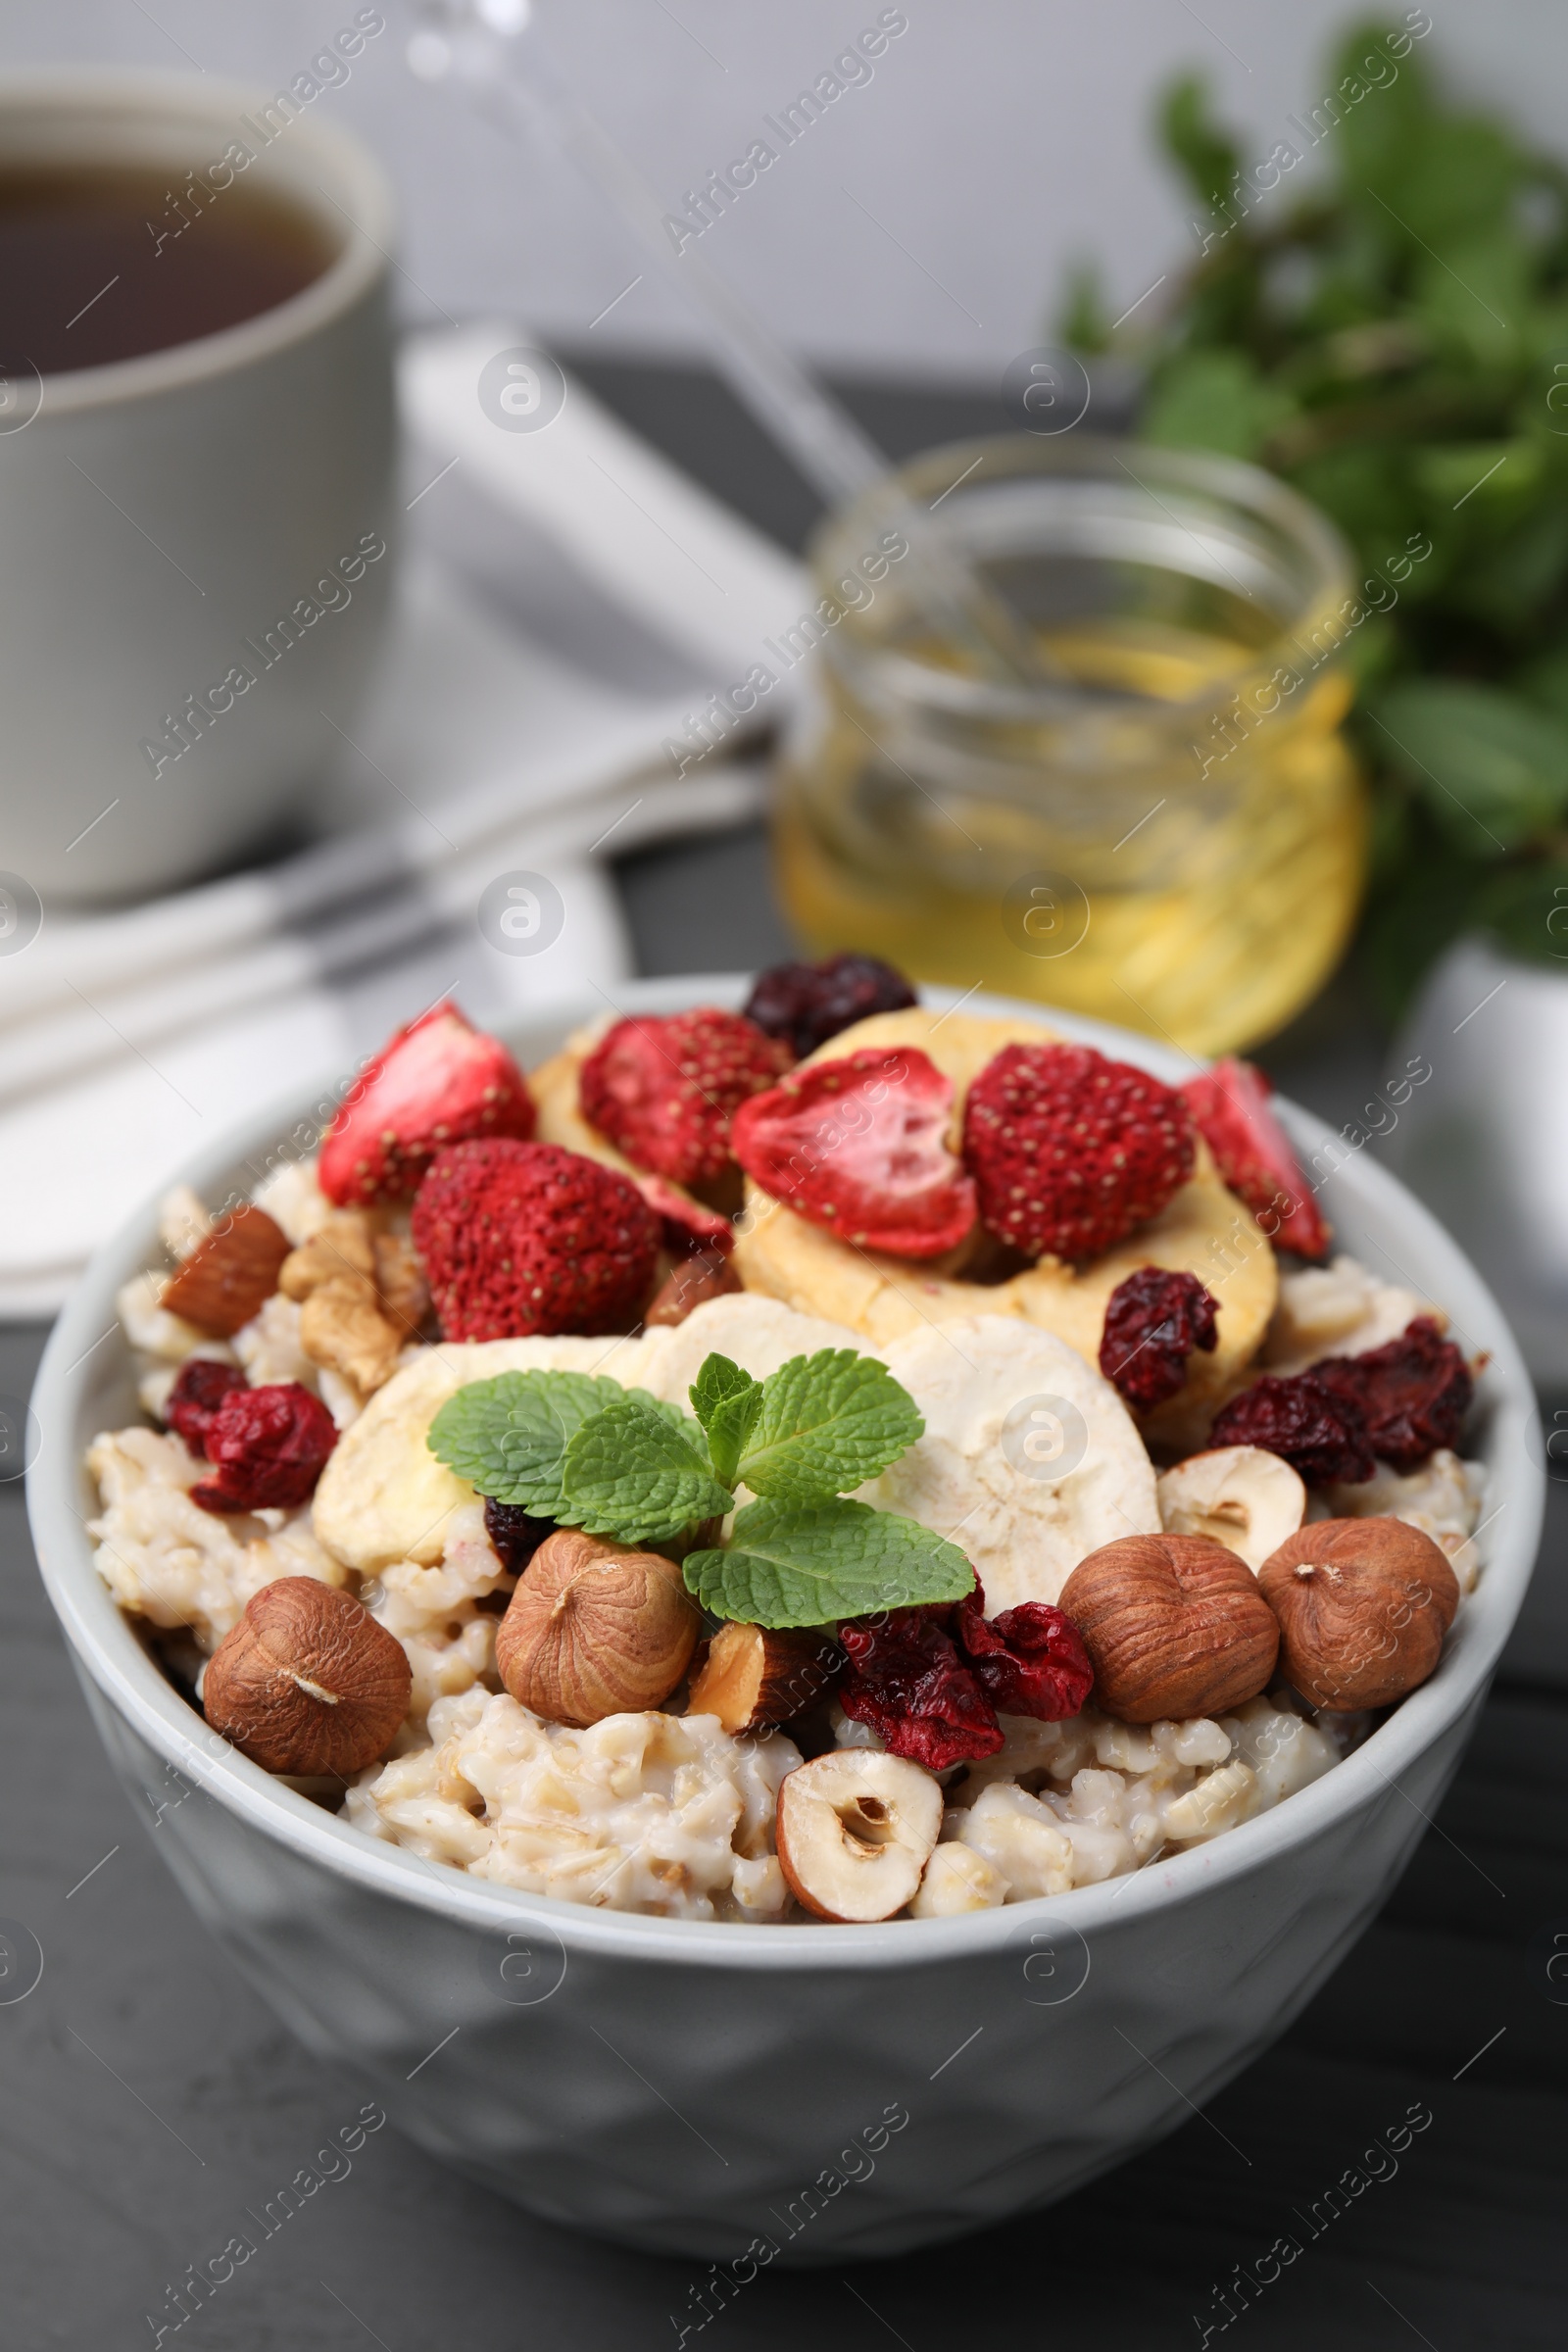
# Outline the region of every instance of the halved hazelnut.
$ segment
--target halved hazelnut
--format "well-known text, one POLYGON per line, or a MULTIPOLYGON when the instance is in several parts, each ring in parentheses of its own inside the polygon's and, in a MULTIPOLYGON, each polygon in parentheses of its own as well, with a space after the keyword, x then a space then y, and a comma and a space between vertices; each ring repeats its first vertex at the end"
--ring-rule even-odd
POLYGON ((1280 1668, 1309 1703, 1335 1713, 1385 1705, 1413 1690, 1432 1674, 1458 1604, 1459 1586, 1446 1556, 1430 1536, 1395 1517, 1367 1517, 1310 1523, 1289 1538, 1264 1564, 1257 1582, 1282 1626, 1280 1668))
POLYGON ((1301 1525, 1306 1510, 1306 1489, 1298 1472, 1280 1456, 1255 1446, 1236 1446, 1191 1455, 1158 1478, 1156 1492, 1162 1527, 1167 1534, 1207 1537, 1239 1554, 1255 1574, 1273 1551, 1301 1525))
POLYGON ((211 1336, 230 1337, 248 1323, 277 1287, 280 1268, 291 1251, 287 1238, 270 1214, 248 1202, 241 1202, 197 1243, 163 1289, 160 1302, 166 1310, 211 1336))
POLYGON ((699 1633, 700 1613, 684 1587, 679 1569, 664 1557, 572 1530, 560 1528, 538 1547, 516 1586, 496 1636, 497 1668, 511 1696, 546 1720, 586 1727, 610 1715, 656 1708, 679 1683, 689 1663, 699 1633))
POLYGON ((1173 1535, 1125 1537, 1091 1553, 1070 1575, 1057 1603, 1080 1630, 1095 1670, 1095 1700, 1106 1713, 1135 1724, 1216 1715, 1240 1705, 1265 1689, 1275 1667, 1280 1627, 1251 1571, 1234 1551, 1206 1537, 1173 1535))
POLYGON ((790 1773, 779 1786, 775 1838, 779 1862, 796 1899, 818 1917, 835 1922, 871 1922, 890 1918, 913 1898, 940 1833, 944 1794, 935 1778, 911 1762, 874 1749, 848 1749, 818 1756, 790 1773))
POLYGON ((246 1755, 272 1773, 349 1778, 385 1753, 407 1714, 412 1685, 411 1661, 402 1645, 353 1595, 307 1576, 272 1581, 256 1593, 209 1662, 202 1687, 205 1718, 246 1755))
POLYGON ((721 1625, 691 1687, 686 1712, 716 1716, 724 1730, 737 1735, 785 1721, 801 1712, 827 1690, 845 1662, 833 1640, 818 1634, 775 1631, 734 1621, 721 1625))

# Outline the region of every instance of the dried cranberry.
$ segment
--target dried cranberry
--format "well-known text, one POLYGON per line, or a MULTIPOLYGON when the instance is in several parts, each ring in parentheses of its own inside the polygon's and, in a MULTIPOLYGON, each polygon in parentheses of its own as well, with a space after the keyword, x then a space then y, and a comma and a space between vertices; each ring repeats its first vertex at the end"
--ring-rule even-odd
POLYGON ((1403 1474, 1415 1470, 1436 1448, 1456 1446, 1473 1396, 1473 1379, 1461 1349, 1446 1339, 1433 1317, 1414 1318, 1399 1338, 1354 1357, 1330 1357, 1311 1367, 1312 1377, 1343 1401, 1348 1401, 1360 1410, 1373 1453, 1403 1474))
POLYGON ((165 1404, 163 1417, 167 1426, 176 1432, 194 1455, 205 1458, 207 1431, 224 1396, 247 1385, 244 1373, 233 1365, 199 1356, 190 1357, 181 1365, 165 1404))
POLYGON ((745 1008, 746 1016, 768 1035, 788 1042, 798 1057, 804 1057, 835 1035, 871 1014, 913 1006, 918 1000, 904 975, 878 958, 863 954, 844 953, 817 963, 786 962, 760 973, 745 1008))
POLYGON ((997 1752, 1004 1740, 993 1705, 942 1624, 947 1610, 904 1608, 841 1627, 840 1639, 851 1664, 837 1695, 846 1715, 874 1729, 892 1753, 908 1758, 934 1772, 997 1752))
POLYGON ((1138 1269, 1117 1286, 1107 1304, 1099 1357, 1101 1371, 1134 1408, 1147 1411, 1175 1396, 1184 1382, 1187 1357, 1195 1348, 1212 1352, 1217 1343, 1216 1301, 1194 1273, 1150 1266, 1138 1269))
POLYGON ((300 1383, 287 1383, 230 1390, 212 1416, 205 1434, 205 1450, 218 1475, 193 1487, 191 1498, 206 1510, 222 1513, 296 1506, 308 1500, 336 1441, 337 1430, 328 1409, 300 1383))
POLYGON ((484 1503, 484 1522, 487 1535, 504 1568, 509 1572, 519 1573, 528 1566, 540 1544, 556 1531, 556 1521, 530 1514, 520 1506, 486 1497, 484 1503))
POLYGON ((954 1628, 957 1642, 966 1654, 973 1674, 997 1711, 1054 1721, 1079 1714, 1093 1684, 1093 1668, 1077 1627, 1060 1609, 1047 1603, 1025 1602, 986 1620, 983 1592, 977 1578, 973 1592, 956 1606, 954 1628))
POLYGON ((1262 1376, 1247 1388, 1218 1413, 1209 1432, 1209 1446, 1250 1446, 1273 1451, 1291 1463, 1308 1485, 1364 1482, 1373 1476, 1375 1466, 1363 1417, 1355 1400, 1331 1391, 1311 1371, 1291 1377, 1262 1376))

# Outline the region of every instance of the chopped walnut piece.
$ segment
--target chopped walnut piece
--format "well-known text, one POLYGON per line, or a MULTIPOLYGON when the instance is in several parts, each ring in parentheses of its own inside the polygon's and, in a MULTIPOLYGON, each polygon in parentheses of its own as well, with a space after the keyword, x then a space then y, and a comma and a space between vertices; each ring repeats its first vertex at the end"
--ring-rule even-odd
POLYGON ((378 1231, 372 1238, 375 1278, 385 1315, 408 1336, 416 1335, 429 1311, 430 1296, 421 1265, 411 1240, 405 1234, 378 1231))
POLYGON ((350 1382, 363 1397, 382 1386, 395 1370, 406 1334, 382 1312, 374 1285, 367 1277, 342 1273, 315 1287, 304 1300, 301 1315, 301 1344, 307 1356, 318 1365, 334 1371, 350 1382))
POLYGON ((284 1260, 278 1285, 291 1299, 304 1300, 325 1282, 351 1276, 375 1285, 376 1259, 368 1222, 361 1212, 350 1211, 335 1212, 308 1242, 292 1250, 284 1260))
POLYGON ((302 1301, 300 1332, 302 1348, 312 1362, 344 1378, 362 1399, 385 1383, 422 1312, 423 1283, 412 1247, 398 1237, 376 1234, 365 1212, 352 1209, 334 1213, 309 1241, 292 1250, 282 1266, 279 1286, 289 1298, 302 1301))

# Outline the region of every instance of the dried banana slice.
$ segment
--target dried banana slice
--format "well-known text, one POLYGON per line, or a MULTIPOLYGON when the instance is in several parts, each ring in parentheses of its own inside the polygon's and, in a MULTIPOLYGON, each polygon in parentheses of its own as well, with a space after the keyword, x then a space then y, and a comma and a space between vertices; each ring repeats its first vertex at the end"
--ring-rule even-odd
POLYGON ((1020 1316, 953 1317, 890 1342, 882 1355, 925 1416, 925 1434, 899 1462, 858 1492, 860 1499, 917 1520, 957 1544, 977 1570, 991 1615, 1026 1601, 1054 1602, 1071 1570, 1091 1551, 1127 1535, 1158 1533, 1160 1526, 1154 1471, 1136 1426, 1116 1391, 1069 1346, 1020 1316))
POLYGON ((437 1412, 459 1387, 505 1372, 559 1369, 603 1374, 630 1386, 638 1381, 646 1342, 571 1337, 538 1338, 448 1345, 422 1351, 385 1384, 341 1437, 317 1487, 312 1521, 318 1541, 335 1559, 366 1574, 405 1559, 427 1565, 441 1560, 450 1515, 473 1499, 473 1490, 437 1459, 424 1441, 437 1412))

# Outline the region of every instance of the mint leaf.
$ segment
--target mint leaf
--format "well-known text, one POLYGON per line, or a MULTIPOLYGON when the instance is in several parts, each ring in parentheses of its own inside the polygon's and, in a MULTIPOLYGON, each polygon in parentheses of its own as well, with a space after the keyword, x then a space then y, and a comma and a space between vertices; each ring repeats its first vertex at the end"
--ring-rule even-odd
POLYGON ((1461 680, 1429 677, 1398 682, 1378 695, 1369 712, 1379 750, 1409 777, 1440 829, 1462 855, 1473 859, 1494 859, 1556 823, 1568 806, 1568 728, 1561 720, 1498 688, 1461 680))
POLYGON ((1167 153, 1186 177, 1194 194, 1204 205, 1213 207, 1229 196, 1243 160, 1236 143, 1212 114, 1205 84, 1198 74, 1187 74, 1165 90, 1158 109, 1158 126, 1167 153))
POLYGON ((793 1358, 762 1383, 760 1411, 737 1469, 740 1481, 760 1495, 802 1501, 828 1496, 858 1486, 898 1460, 923 1433, 924 1422, 912 1399, 880 1361, 846 1348, 793 1358))
POLYGON ((1295 414, 1296 404, 1290 395, 1265 378, 1250 355, 1236 350, 1203 348, 1183 353, 1163 371, 1147 407, 1141 430, 1144 439, 1164 446, 1200 448, 1228 456, 1250 458, 1258 454, 1266 438, 1295 414))
POLYGON ((761 1385, 729 1358, 711 1351, 707 1357, 688 1393, 694 1409, 705 1430, 710 1429, 712 1412, 728 1400, 744 1396, 761 1385))
POLYGON ((709 1354, 688 1394, 706 1435, 714 1475, 727 1485, 734 1486, 737 1465, 761 1408, 763 1386, 729 1359, 715 1352, 709 1354))
POLYGON ((563 1477, 565 1515, 570 1525, 629 1543, 659 1542, 673 1537, 694 1522, 724 1515, 733 1506, 733 1494, 713 1478, 694 1424, 675 1420, 652 1398, 622 1393, 620 1399, 583 1422, 567 1443, 563 1477))
POLYGON ((586 1419, 625 1397, 627 1392, 613 1379, 565 1371, 508 1372, 462 1388, 440 1408, 426 1436, 430 1451, 482 1494, 524 1507, 537 1516, 560 1519, 564 1504, 560 1475, 568 1440, 586 1419))
POLYGON ((893 1607, 957 1599, 973 1588, 973 1570, 959 1548, 911 1520, 844 1498, 800 1505, 768 1499, 749 1504, 737 1515, 729 1548, 692 1552, 684 1562, 685 1582, 705 1606, 719 1615, 775 1629, 816 1625, 893 1607))

